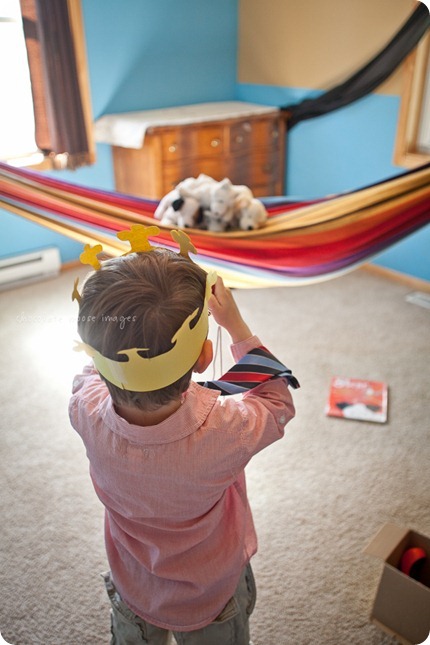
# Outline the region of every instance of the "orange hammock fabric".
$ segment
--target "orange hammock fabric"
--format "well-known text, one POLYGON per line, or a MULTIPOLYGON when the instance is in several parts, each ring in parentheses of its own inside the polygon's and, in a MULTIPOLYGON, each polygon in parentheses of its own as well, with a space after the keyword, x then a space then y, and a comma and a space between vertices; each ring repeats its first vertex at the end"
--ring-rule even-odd
MULTIPOLYGON (((196 259, 205 269, 216 269, 229 285, 237 288, 285 286, 313 282, 337 276, 366 262, 385 249, 430 222, 430 163, 415 170, 359 190, 319 200, 298 202, 284 197, 263 199, 269 214, 268 222, 263 228, 252 231, 235 231, 215 233, 197 229, 186 229, 199 253, 196 259)), ((162 226, 153 216, 157 202, 73 184, 36 172, 16 168, 0 163, 0 207, 83 243, 102 243, 107 254, 115 256, 126 252, 127 246, 116 237, 116 233, 134 223, 149 225, 157 224, 161 230, 159 235, 150 239, 156 244, 173 248, 168 226, 162 226)))

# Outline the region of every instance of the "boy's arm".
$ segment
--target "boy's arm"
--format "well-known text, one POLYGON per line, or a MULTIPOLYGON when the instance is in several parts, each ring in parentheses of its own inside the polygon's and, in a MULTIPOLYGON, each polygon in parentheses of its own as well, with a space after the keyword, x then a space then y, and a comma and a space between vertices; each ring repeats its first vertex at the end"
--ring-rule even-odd
POLYGON ((237 344, 250 339, 253 335, 249 327, 244 321, 230 290, 225 287, 222 278, 218 277, 217 281, 213 288, 213 292, 208 302, 209 310, 217 323, 229 333, 233 344, 237 344))
POLYGON ((285 367, 285 375, 288 375, 288 381, 294 388, 299 387, 299 383, 292 375, 290 371, 263 347, 263 344, 257 336, 253 335, 249 327, 244 321, 231 292, 230 289, 226 288, 221 278, 219 276, 213 288, 213 293, 208 303, 209 310, 214 317, 215 321, 229 333, 232 341, 231 349, 234 360, 237 362, 252 350, 259 348, 265 349, 267 356, 275 362, 273 373, 277 374, 283 372, 285 367), (279 367, 275 364, 279 363, 279 367))
POLYGON ((232 343, 230 347, 233 359, 237 362, 244 356, 252 350, 259 347, 263 345, 259 337, 255 335, 251 335, 250 337, 242 341, 236 343, 232 343))
MULTIPOLYGON (((239 470, 243 468, 253 455, 283 436, 285 426, 295 415, 294 405, 286 377, 268 380, 245 393, 241 401, 233 401, 227 396, 221 407, 223 417, 221 424, 231 429, 236 426, 228 422, 230 413, 231 419, 236 418, 238 410, 241 417, 240 439, 242 448, 238 465, 239 470)), ((262 343, 258 337, 252 334, 251 330, 242 317, 230 291, 224 285, 221 278, 218 279, 208 304, 215 321, 229 333, 232 341, 231 350, 236 362, 252 350, 262 347, 262 343)))

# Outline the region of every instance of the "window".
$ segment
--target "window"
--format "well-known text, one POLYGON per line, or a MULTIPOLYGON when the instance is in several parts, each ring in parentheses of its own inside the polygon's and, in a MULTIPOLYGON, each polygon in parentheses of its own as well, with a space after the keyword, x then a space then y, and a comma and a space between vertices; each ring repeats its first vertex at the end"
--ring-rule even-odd
POLYGON ((0 107, 0 158, 17 165, 28 165, 35 162, 32 158, 23 161, 22 157, 39 151, 44 167, 72 169, 95 162, 95 148, 92 133, 92 120, 83 28, 80 0, 1 0, 0 39, 0 81, 2 85, 2 101, 0 107))
POLYGON ((0 160, 9 162, 14 165, 26 165, 43 161, 43 154, 38 151, 35 139, 35 131, 34 112, 26 48, 24 38, 19 0, 2 0, 0 7, 0 83, 2 90, 2 99, 0 103, 0 160))
POLYGON ((396 143, 394 157, 394 162, 399 165, 411 168, 430 162, 430 34, 426 35, 415 50, 409 56, 406 60, 404 69, 405 83, 402 95, 396 143))

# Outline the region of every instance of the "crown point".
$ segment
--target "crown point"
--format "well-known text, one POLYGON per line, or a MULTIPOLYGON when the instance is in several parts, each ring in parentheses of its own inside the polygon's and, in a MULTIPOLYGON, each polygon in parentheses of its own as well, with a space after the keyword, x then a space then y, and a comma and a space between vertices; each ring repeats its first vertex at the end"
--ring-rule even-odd
POLYGON ((85 244, 84 251, 80 254, 79 258, 82 264, 87 264, 93 266, 94 270, 98 270, 102 267, 97 257, 97 254, 101 253, 103 249, 102 245, 98 244, 92 247, 90 244, 85 244))
POLYGON ((78 290, 78 286, 79 278, 75 278, 77 279, 74 282, 74 286, 72 294, 72 301, 76 300, 79 304, 81 300, 81 295, 78 290))
POLYGON ((180 248, 179 254, 186 258, 191 260, 190 255, 189 257, 189 252, 196 254, 197 252, 194 246, 191 241, 190 237, 182 230, 173 230, 170 232, 172 238, 175 242, 179 244, 180 248))
POLYGON ((152 251, 154 247, 150 243, 148 239, 149 237, 158 235, 160 231, 159 227, 155 226, 149 226, 147 227, 141 224, 133 224, 130 228, 117 233, 117 237, 122 241, 129 241, 131 249, 128 253, 148 252, 152 251))

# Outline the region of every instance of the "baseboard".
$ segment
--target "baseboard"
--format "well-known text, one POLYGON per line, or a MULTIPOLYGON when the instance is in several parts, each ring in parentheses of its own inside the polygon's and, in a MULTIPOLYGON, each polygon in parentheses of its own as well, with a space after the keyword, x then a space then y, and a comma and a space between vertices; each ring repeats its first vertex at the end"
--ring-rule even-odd
POLYGON ((404 274, 388 268, 373 264, 365 264, 360 268, 371 273, 409 287, 414 290, 430 293, 430 282, 425 280, 404 274))
POLYGON ((83 266, 79 259, 75 259, 64 263, 61 266, 61 271, 67 271, 73 269, 75 269, 83 266))
MULTIPOLYGON (((61 271, 75 270, 81 268, 81 269, 85 266, 79 259, 76 259, 66 262, 61 265, 60 270, 61 271)), ((106 254, 99 254, 99 259, 103 261, 104 260, 112 259, 110 258, 113 257, 106 254)), ((89 272, 91 268, 91 267, 87 265, 86 267, 89 272)))

